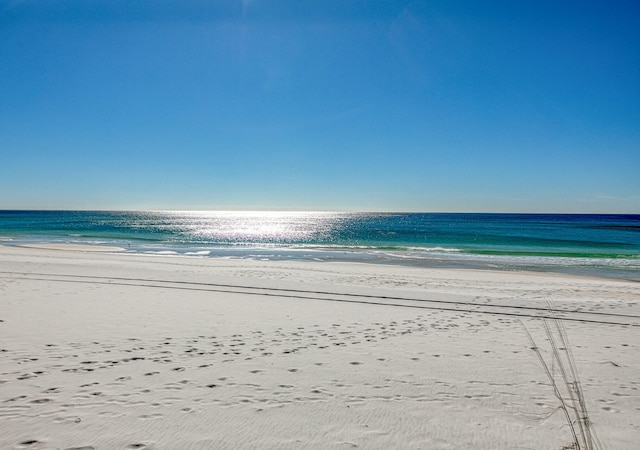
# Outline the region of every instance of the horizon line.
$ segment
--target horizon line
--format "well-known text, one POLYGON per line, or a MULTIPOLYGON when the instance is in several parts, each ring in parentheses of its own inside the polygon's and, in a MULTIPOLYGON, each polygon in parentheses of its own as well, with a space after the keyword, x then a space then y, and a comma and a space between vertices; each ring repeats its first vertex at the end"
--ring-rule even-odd
POLYGON ((314 213, 323 214, 454 214, 519 215, 640 215, 640 212, 565 212, 543 211, 441 211, 435 210, 431 211, 425 210, 375 210, 305 209, 212 209, 158 209, 154 208, 148 209, 138 209, 100 208, 96 209, 82 208, 26 208, 22 209, 8 208, 10 209, 0 208, 0 212, 90 212, 125 213, 145 212, 150 213, 297 213, 302 214, 306 213, 310 214, 314 213))

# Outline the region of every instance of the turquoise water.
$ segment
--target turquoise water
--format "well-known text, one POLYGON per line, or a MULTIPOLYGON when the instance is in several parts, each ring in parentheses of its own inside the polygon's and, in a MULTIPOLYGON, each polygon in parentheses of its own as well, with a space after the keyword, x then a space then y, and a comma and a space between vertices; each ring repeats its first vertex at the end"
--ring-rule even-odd
POLYGON ((168 254, 198 257, 222 257, 372 262, 435 267, 462 267, 484 269, 548 271, 640 280, 640 215, 480 214, 406 213, 203 212, 103 212, 81 211, 0 211, 0 242, 6 245, 18 245, 28 243, 66 243, 118 245, 133 253, 168 254))

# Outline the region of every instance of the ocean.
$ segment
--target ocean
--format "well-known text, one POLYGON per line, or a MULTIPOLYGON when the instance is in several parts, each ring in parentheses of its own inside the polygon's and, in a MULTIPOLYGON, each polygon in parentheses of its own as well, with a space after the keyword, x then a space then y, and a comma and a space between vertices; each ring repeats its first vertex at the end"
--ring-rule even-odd
POLYGON ((416 213, 255 212, 118 211, 0 211, 0 245, 15 245, 51 243, 109 245, 119 246, 131 253, 170 255, 189 257, 247 258, 273 260, 349 261, 432 267, 487 269, 515 271, 525 270, 605 277, 640 281, 640 215, 416 213))

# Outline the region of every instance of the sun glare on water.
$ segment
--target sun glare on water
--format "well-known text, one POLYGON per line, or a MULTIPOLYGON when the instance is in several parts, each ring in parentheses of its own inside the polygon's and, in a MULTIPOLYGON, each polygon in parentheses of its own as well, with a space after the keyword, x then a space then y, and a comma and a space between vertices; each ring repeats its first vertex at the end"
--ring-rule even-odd
POLYGON ((250 211, 190 211, 188 212, 170 212, 174 219, 190 235, 198 239, 209 241, 242 243, 247 242, 260 242, 269 243, 302 241, 327 234, 335 227, 339 220, 335 213, 315 212, 250 211))

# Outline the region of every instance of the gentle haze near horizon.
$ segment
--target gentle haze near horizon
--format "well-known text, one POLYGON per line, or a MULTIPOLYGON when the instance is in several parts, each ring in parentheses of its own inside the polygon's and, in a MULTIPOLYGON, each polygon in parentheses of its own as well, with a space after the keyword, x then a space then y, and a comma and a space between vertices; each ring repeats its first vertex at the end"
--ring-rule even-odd
POLYGON ((640 213, 640 4, 636 1, 384 1, 372 0, 280 1, 56 0, 0 1, 0 209, 223 209, 640 213))

